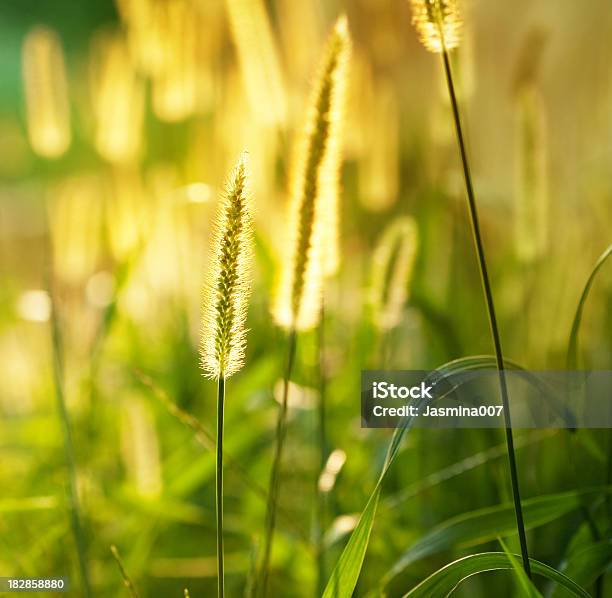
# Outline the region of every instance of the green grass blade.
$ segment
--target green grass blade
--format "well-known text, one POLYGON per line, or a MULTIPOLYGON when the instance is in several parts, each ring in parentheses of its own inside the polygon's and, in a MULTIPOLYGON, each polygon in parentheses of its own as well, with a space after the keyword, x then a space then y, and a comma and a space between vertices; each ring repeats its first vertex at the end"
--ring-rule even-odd
POLYGON ((527 598, 543 598, 542 594, 541 594, 528 576, 515 556, 511 553, 506 545, 500 537, 499 541, 504 551, 510 562, 518 580, 523 593, 527 598))
MULTIPOLYGON (((412 420, 407 420, 402 427, 396 429, 388 449, 384 465, 378 481, 356 526, 333 571, 323 594, 323 598, 350 598, 357 583, 367 548, 377 509, 380 495, 382 482, 388 470, 398 453, 405 433, 412 425, 412 420)), ((451 361, 437 368, 433 375, 444 377, 449 377, 455 374, 469 371, 495 367, 495 358, 490 356, 472 356, 451 361)), ((515 523, 512 506, 508 505, 509 511, 512 521, 512 525, 509 533, 514 529, 515 523)), ((506 361, 509 366, 518 369, 522 369, 516 364, 506 361)), ((491 538, 492 540, 501 532, 496 528, 491 538)))
MULTIPOLYGON (((573 415, 563 403, 560 398, 552 388, 539 377, 535 375, 516 362, 508 359, 504 359, 504 366, 506 370, 513 370, 519 376, 539 391, 541 398, 547 402, 552 410, 558 414, 566 423, 569 428, 575 426, 575 419, 573 415)), ((436 373, 443 378, 448 378, 449 382, 453 383, 453 376, 483 369, 496 369, 496 360, 495 356, 489 355, 478 355, 465 357, 454 360, 445 364, 436 370, 436 373)))
POLYGON ((350 597, 356 585, 364 560, 376 513, 381 487, 378 483, 360 517, 359 521, 348 542, 332 574, 323 594, 323 598, 333 598, 350 597))
MULTIPOLYGON (((591 544, 578 550, 569 556, 562 569, 562 572, 579 584, 586 587, 591 585, 601 574, 605 573, 612 561, 612 540, 607 540, 591 544)), ((552 598, 562 598, 563 594, 558 587, 552 595, 552 598)))
POLYGON ((380 495, 382 482, 388 470, 398 453, 404 434, 411 428, 413 420, 409 418, 403 426, 396 428, 389 446, 383 468, 377 483, 362 513, 358 522, 333 571, 323 594, 323 598, 350 598, 357 583, 365 556, 376 514, 380 495))
MULTIPOLYGON (((429 556, 457 546, 464 547, 471 546, 493 540, 499 536, 512 534, 515 530, 514 508, 512 502, 480 509, 451 518, 435 527, 407 550, 380 582, 385 585, 415 562, 429 556)), ((522 502, 527 530, 553 521, 574 510, 579 508, 585 495, 601 493, 602 488, 585 489, 531 498, 522 502)), ((604 490, 611 491, 612 487, 608 487, 604 490)))
MULTIPOLYGON (((434 596, 448 596, 457 586, 470 577, 484 572, 500 570, 512 570, 512 563, 508 555, 498 552, 487 552, 468 556, 453 562, 437 571, 405 595, 404 598, 430 598, 434 596)), ((570 595, 582 598, 590 598, 590 594, 562 573, 551 567, 534 559, 530 559, 530 563, 533 573, 546 578, 562 586, 570 595)), ((517 555, 512 556, 516 559, 521 558, 517 555)))
POLYGON ((612 254, 612 245, 611 243, 599 258, 589 276, 583 290, 576 310, 569 338, 568 349, 566 362, 568 370, 573 370, 577 368, 578 354, 578 338, 584 307, 597 274, 607 260, 612 254))

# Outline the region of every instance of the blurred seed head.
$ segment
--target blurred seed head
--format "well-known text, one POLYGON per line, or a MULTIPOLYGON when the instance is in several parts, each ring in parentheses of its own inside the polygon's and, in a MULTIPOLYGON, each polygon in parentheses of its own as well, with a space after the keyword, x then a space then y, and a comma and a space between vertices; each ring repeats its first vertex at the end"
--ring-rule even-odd
POLYGON ((286 117, 286 97, 277 50, 265 5, 264 0, 226 0, 225 4, 229 19, 232 37, 237 50, 243 82, 252 112, 257 120, 270 124, 283 123, 286 117))
POLYGON ((22 55, 22 73, 25 91, 28 133, 30 142, 34 151, 45 158, 58 158, 68 149, 71 140, 70 123, 70 112, 64 58, 60 40, 57 34, 47 27, 37 26, 29 31, 24 40, 22 55))
POLYGON ((192 4, 184 0, 172 0, 164 5, 160 26, 160 41, 163 54, 162 59, 153 77, 153 110, 159 119, 168 122, 178 122, 193 114, 196 108, 198 71, 196 67, 197 53, 198 18, 192 4))
POLYGON ((360 121, 364 123, 363 127, 367 136, 359 161, 359 181, 360 201, 365 208, 372 211, 382 211, 388 208, 396 202, 399 180, 399 110, 396 96, 388 81, 379 81, 367 107, 368 114, 363 114, 360 121))
POLYGON ((113 169, 110 192, 105 205, 106 228, 105 232, 113 258, 120 262, 131 259, 151 228, 150 223, 153 217, 149 195, 145 190, 140 171, 136 168, 113 169))
POLYGON ((381 329, 386 330, 396 327, 401 321, 403 311, 409 292, 418 245, 418 231, 416 223, 411 217, 401 217, 391 223, 383 233, 373 254, 370 294, 371 305, 375 324, 381 329))
POLYGON ((161 29, 163 21, 162 16, 165 3, 158 0, 116 0, 118 11, 127 31, 130 55, 138 70, 145 74, 153 76, 158 70, 163 62, 163 49, 161 29))
POLYGON ((117 32, 103 31, 95 36, 92 44, 90 69, 91 97, 95 121, 95 142, 97 150, 103 158, 113 163, 131 163, 135 161, 141 149, 144 108, 144 90, 141 81, 137 76, 123 35, 117 32))
POLYGON ((345 121, 347 87, 352 46, 346 16, 342 15, 337 21, 333 33, 331 44, 335 46, 336 58, 335 68, 330 73, 332 84, 329 115, 328 134, 325 149, 325 155, 320 165, 319 176, 319 184, 321 195, 321 209, 325 211, 322 221, 325 227, 323 243, 323 272, 326 277, 333 276, 338 270, 340 263, 339 232, 339 220, 340 176, 342 157, 342 148, 344 139, 343 132, 345 121))
POLYGON ((516 160, 515 221, 515 245, 517 257, 525 264, 543 256, 547 248, 549 231, 548 163, 546 113, 542 97, 534 85, 528 85, 516 94, 516 139, 515 144, 516 160))
POLYGON ((209 378, 226 378, 237 372, 243 366, 246 341, 245 323, 251 286, 250 267, 252 256, 252 201, 248 191, 246 154, 243 154, 227 181, 224 195, 219 205, 215 225, 209 269, 204 290, 201 353, 201 365, 209 378))
POLYGON ((103 199, 100 189, 100 181, 97 176, 82 174, 70 177, 59 184, 49 203, 49 216, 50 230, 53 249, 53 263, 55 274, 64 282, 77 285, 83 283, 95 270, 102 251, 103 199))
POLYGON ((412 14, 412 21, 417 31, 420 40, 428 51, 438 53, 455 48, 459 45, 461 38, 461 18, 457 0, 411 0, 412 14))
POLYGON ((275 320, 282 327, 302 330, 314 327, 319 320, 323 277, 334 272, 338 266, 338 183, 341 142, 341 129, 348 62, 351 46, 346 17, 342 16, 338 20, 329 38, 326 50, 312 94, 302 139, 297 152, 293 172, 288 229, 291 235, 288 254, 284 257, 273 312, 275 320))

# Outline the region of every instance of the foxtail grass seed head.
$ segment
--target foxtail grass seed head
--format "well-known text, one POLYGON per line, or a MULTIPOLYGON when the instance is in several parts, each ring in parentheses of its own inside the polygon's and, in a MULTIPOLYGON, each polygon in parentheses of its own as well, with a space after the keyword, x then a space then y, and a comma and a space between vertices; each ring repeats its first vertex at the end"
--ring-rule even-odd
POLYGON ((401 217, 390 224, 383 233, 373 255, 370 296, 374 320, 377 327, 383 330, 388 330, 395 327, 400 323, 404 306, 408 298, 418 246, 418 231, 416 223, 411 217, 401 217))
POLYGON ((308 115, 294 165, 289 218, 289 253, 282 262, 279 282, 273 311, 275 320, 282 327, 302 330, 314 327, 318 323, 323 277, 337 270, 338 258, 337 238, 338 218, 338 182, 341 142, 341 129, 348 63, 351 45, 346 16, 341 16, 329 37, 327 47, 310 101, 308 115))
POLYGON ((536 87, 529 84, 516 95, 516 111, 517 125, 515 146, 516 150, 515 230, 515 244, 517 257, 524 263, 529 263, 541 257, 546 251, 548 243, 549 198, 548 187, 548 170, 546 113, 542 98, 536 87))
POLYGON ((388 81, 383 80, 376 85, 376 92, 368 103, 369 114, 364 115, 365 126, 368 130, 368 146, 360 157, 359 168, 359 179, 360 201, 367 210, 380 212, 389 208, 396 202, 399 183, 399 111, 397 98, 388 81))
POLYGON ((153 111, 159 119, 168 122, 177 122, 183 120, 192 114, 196 108, 198 75, 197 70, 197 42, 199 30, 199 25, 196 12, 190 2, 180 0, 170 3, 166 7, 163 36, 165 53, 161 66, 153 79, 152 99, 153 111))
POLYGON ((346 109, 346 101, 351 51, 351 41, 346 18, 343 14, 337 21, 329 45, 331 54, 336 53, 336 66, 330 74, 333 84, 329 114, 329 130, 326 145, 326 153, 319 173, 322 209, 326 212, 322 220, 325 226, 325 237, 323 241, 323 274, 327 277, 333 276, 338 270, 340 262, 339 229, 340 172, 342 159, 343 133, 346 109))
POLYGON ((70 114, 64 58, 60 40, 57 34, 47 27, 37 26, 28 32, 23 43, 22 62, 22 72, 25 92, 28 134, 33 151, 46 158, 58 158, 68 149, 71 140, 70 123, 70 114))
POLYGON ((100 155, 111 163, 120 164, 134 163, 139 155, 142 143, 142 129, 144 113, 144 91, 142 82, 137 75, 131 60, 126 41, 122 34, 104 31, 94 37, 91 50, 90 72, 91 96, 95 121, 95 144, 100 155))
POLYGON ((461 17, 458 5, 458 0, 411 0, 412 14, 412 21, 418 33, 420 40, 428 51, 438 53, 455 48, 459 45, 461 38, 461 17))
POLYGON ((246 340, 245 324, 251 287, 250 268, 252 253, 252 212, 247 180, 247 155, 243 154, 227 181, 224 195, 219 205, 214 230, 209 269, 204 292, 203 319, 201 349, 201 365, 209 378, 227 378, 238 371, 243 365, 246 340))
POLYGON ((267 10, 266 3, 262 0, 225 0, 232 38, 236 47, 245 91, 253 116, 261 123, 272 125, 280 124, 285 120, 287 109, 287 98, 275 40, 267 10))
POLYGON ((103 198, 99 176, 81 174, 66 178, 52 189, 52 196, 49 202, 49 222, 52 247, 54 275, 61 281, 74 285, 81 285, 96 272, 102 252, 102 234, 104 218, 103 211, 103 198))

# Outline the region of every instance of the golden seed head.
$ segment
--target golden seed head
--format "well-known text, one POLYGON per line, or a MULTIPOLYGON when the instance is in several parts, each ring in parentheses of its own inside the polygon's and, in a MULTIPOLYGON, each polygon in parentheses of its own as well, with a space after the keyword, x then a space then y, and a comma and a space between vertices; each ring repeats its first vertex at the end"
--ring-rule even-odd
POLYGON ((245 324, 251 287, 250 270, 252 255, 252 224, 251 201, 247 181, 246 154, 243 154, 227 181, 224 195, 219 205, 214 229, 210 265, 204 291, 202 336, 201 347, 201 365, 209 378, 227 378, 238 371, 243 365, 246 340, 245 324))
POLYGON ((225 5, 232 39, 235 44, 246 96, 255 119, 264 124, 273 125, 284 122, 287 110, 287 100, 280 62, 272 28, 264 0, 226 0, 225 5))
POLYGON ((461 17, 458 5, 458 0, 411 0, 412 14, 412 21, 417 30, 420 40, 428 51, 438 53, 455 48, 459 45, 461 38, 461 17))
POLYGON ((33 150, 40 155, 47 158, 58 158, 68 149, 71 140, 69 103, 64 59, 60 39, 54 31, 46 27, 38 26, 29 31, 23 43, 22 66, 27 113, 28 134, 33 150))
POLYGON ((370 297, 375 323, 380 329, 387 330, 395 327, 400 323, 405 303, 408 297, 418 246, 418 231, 416 223, 413 218, 407 216, 399 218, 390 224, 383 233, 373 255, 370 297))
POLYGON ((546 111, 544 102, 537 88, 532 85, 527 85, 516 94, 517 127, 515 144, 516 158, 515 221, 515 244, 517 257, 524 263, 531 263, 545 254, 549 240, 549 207, 547 133, 546 111))
POLYGON ((118 32, 104 30, 95 36, 91 47, 90 76, 92 106, 95 119, 95 144, 98 151, 104 159, 116 164, 133 163, 139 156, 142 144, 142 131, 145 97, 143 84, 137 75, 131 60, 126 38, 118 32))
POLYGON ((349 56, 351 46, 346 17, 342 16, 338 20, 328 40, 327 47, 309 104, 308 115, 294 165, 289 217, 290 249, 282 263, 279 283, 273 311, 275 321, 282 327, 302 330, 314 327, 319 319, 323 276, 335 272, 338 264, 337 232, 338 222, 338 193, 342 121, 349 56))

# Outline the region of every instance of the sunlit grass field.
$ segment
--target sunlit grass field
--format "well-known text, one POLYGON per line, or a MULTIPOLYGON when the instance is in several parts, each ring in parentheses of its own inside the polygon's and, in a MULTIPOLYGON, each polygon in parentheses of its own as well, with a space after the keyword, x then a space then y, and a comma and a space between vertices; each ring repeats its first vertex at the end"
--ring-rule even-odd
POLYGON ((418 596, 612 596, 612 437, 609 430, 512 430, 532 580, 523 571, 505 430, 369 430, 361 427, 360 376, 363 369, 495 368, 496 360, 466 197, 466 186, 438 35, 442 35, 458 103, 504 358, 531 370, 611 369, 612 224, 612 12, 608 2, 340 0, 4 0, 0 13, 0 577, 67 578, 69 596, 209 597, 218 593, 218 390, 224 393, 223 491, 224 595, 285 597, 418 596))

